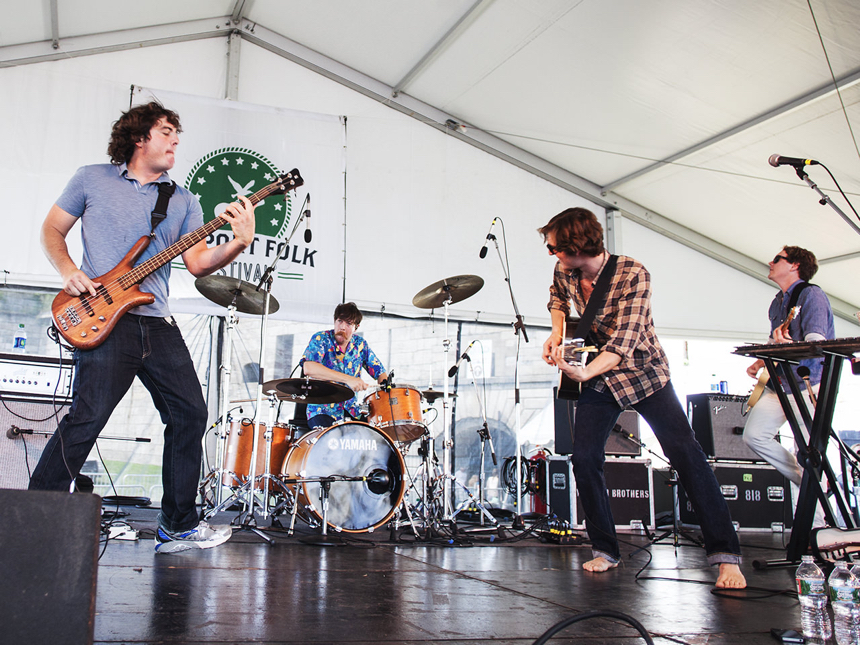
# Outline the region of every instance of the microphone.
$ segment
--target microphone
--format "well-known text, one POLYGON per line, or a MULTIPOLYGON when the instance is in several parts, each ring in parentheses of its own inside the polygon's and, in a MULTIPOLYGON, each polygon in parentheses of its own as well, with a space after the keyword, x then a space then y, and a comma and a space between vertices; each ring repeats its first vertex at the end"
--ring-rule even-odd
POLYGON ((797 373, 805 383, 811 401, 813 405, 817 405, 817 399, 810 380, 810 371, 808 367, 804 365, 801 365, 796 368, 797 373))
POLYGON ((481 249, 479 255, 480 259, 484 259, 486 257, 488 250, 488 244, 490 240, 494 240, 496 238, 492 234, 493 227, 494 227, 498 218, 493 218, 488 234, 485 239, 485 243, 481 249))
POLYGON ((22 429, 12 424, 9 429, 5 432, 8 439, 15 439, 19 436, 23 434, 33 434, 33 429, 22 429))
POLYGON ((310 243, 312 239, 312 232, 309 228, 309 220, 311 216, 310 206, 311 200, 310 193, 308 193, 307 198, 307 209, 303 213, 305 220, 306 224, 306 228, 304 232, 304 239, 305 243, 310 243))
POLYGON ((796 167, 800 167, 810 165, 820 165, 819 162, 811 159, 805 159, 783 156, 777 154, 773 154, 768 158, 768 162, 771 166, 776 167, 783 165, 788 165, 796 167))
POLYGON ((456 362, 454 366, 449 369, 448 374, 449 377, 453 377, 457 372, 461 363, 464 359, 469 361, 471 360, 468 353, 471 348, 478 340, 473 340, 469 345, 456 362))

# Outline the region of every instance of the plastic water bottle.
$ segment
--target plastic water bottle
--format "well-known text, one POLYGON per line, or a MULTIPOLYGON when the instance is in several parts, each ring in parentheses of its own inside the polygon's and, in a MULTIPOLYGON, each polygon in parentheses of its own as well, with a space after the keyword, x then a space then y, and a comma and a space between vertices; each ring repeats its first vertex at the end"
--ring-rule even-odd
POLYGON ((796 573, 796 578, 798 597, 801 607, 801 621, 803 633, 808 638, 824 641, 831 636, 831 624, 827 608, 828 597, 825 582, 825 575, 815 562, 812 556, 803 555, 801 563, 796 573))
POLYGON ((858 620, 860 616, 860 581, 849 569, 846 561, 838 561, 828 580, 831 602, 834 614, 834 631, 838 645, 855 645, 860 644, 860 624, 858 620))
POLYGON ((13 351, 23 353, 25 352, 27 336, 25 329, 25 325, 22 323, 20 323, 15 333, 13 341, 13 351))

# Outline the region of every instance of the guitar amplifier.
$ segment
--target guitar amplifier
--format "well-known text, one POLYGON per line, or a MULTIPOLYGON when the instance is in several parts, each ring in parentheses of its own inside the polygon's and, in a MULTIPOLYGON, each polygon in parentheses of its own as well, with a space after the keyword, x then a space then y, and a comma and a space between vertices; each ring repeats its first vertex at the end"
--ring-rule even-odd
POLYGON ((743 411, 748 397, 710 393, 687 395, 688 417, 696 438, 708 457, 716 459, 759 462, 764 461, 743 442, 743 431, 746 420, 743 411))
MULTIPOLYGON (((616 428, 619 432, 611 432, 605 447, 605 454, 611 456, 638 456, 642 453, 639 444, 628 438, 628 434, 632 435, 638 440, 640 435, 639 428, 639 414, 633 410, 625 410, 621 414, 616 424, 616 428)), ((555 454, 568 455, 573 453, 573 430, 577 401, 554 397, 555 449, 555 454)))
MULTIPOLYGON (((789 481, 772 467, 766 464, 711 463, 722 493, 728 505, 735 528, 740 531, 781 532, 792 527, 793 511, 789 481)), ((699 522, 682 486, 678 486, 680 523, 689 526, 698 526, 699 522)))

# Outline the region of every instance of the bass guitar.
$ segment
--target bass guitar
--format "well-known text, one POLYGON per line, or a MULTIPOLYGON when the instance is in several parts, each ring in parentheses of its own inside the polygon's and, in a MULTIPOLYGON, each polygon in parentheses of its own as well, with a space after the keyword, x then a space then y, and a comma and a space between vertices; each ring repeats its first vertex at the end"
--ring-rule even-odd
MULTIPOLYGON (((760 399, 764 392, 770 377, 768 370, 763 367, 758 377, 758 380, 749 396, 743 411, 745 417, 749 412, 760 399)), ((797 305, 790 310, 786 319, 778 328, 783 334, 787 333, 789 325, 800 312, 801 306, 797 305)))
MULTIPOLYGON (((174 243, 137 266, 133 266, 148 246, 152 238, 148 235, 140 238, 122 260, 111 271, 93 280, 100 283, 96 297, 87 292, 79 296, 71 296, 63 291, 56 296, 51 307, 54 326, 62 337, 75 348, 83 350, 93 349, 105 341, 121 317, 132 308, 153 303, 156 297, 152 294, 140 291, 139 285, 146 277, 226 224, 228 220, 220 215, 201 227, 183 236, 174 243)), ((277 180, 247 198, 254 205, 268 197, 285 193, 304 184, 297 168, 280 176, 277 180)))

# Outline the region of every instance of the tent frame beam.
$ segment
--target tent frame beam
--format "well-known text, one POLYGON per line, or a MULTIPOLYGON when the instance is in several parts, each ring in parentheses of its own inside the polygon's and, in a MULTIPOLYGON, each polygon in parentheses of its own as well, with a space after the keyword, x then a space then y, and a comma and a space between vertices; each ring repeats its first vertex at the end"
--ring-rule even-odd
MULTIPOLYGON (((220 37, 227 38, 233 33, 266 50, 390 107, 448 135, 454 137, 583 198, 602 208, 616 210, 618 214, 764 283, 773 285, 767 278, 767 265, 736 251, 590 181, 495 136, 461 122, 459 118, 403 93, 396 95, 394 88, 247 19, 234 23, 232 16, 227 16, 75 37, 63 40, 58 51, 47 41, 0 47, 0 68, 161 45, 220 37)), ((834 314, 856 324, 855 313, 859 307, 837 298, 830 297, 834 314)), ((838 82, 843 86, 860 81, 860 72, 854 72, 838 82)), ((782 107, 783 112, 803 105, 801 98, 782 107)), ((805 96, 805 101, 814 100, 825 90, 820 89, 805 96)), ((237 3, 234 12, 240 14, 245 3, 237 3)), ((831 82, 827 91, 836 91, 831 82)))

